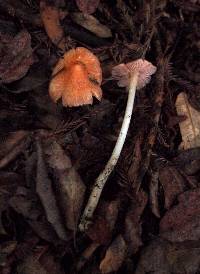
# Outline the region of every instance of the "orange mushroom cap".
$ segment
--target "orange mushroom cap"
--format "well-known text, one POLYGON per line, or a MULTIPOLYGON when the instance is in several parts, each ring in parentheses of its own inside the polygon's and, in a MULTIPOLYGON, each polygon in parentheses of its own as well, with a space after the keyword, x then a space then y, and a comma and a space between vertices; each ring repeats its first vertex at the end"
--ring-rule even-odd
POLYGON ((64 58, 59 60, 54 69, 52 75, 53 77, 50 83, 49 88, 49 93, 53 101, 55 102, 62 97, 62 102, 64 106, 79 106, 93 103, 93 95, 100 101, 102 97, 102 91, 100 85, 102 81, 102 73, 99 60, 94 54, 85 48, 81 47, 68 51, 64 54, 64 58))

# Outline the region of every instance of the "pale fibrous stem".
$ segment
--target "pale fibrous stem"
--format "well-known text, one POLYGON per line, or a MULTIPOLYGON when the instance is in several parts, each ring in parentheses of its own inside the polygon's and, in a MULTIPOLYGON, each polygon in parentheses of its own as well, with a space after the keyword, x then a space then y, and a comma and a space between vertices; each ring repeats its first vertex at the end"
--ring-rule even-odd
POLYGON ((80 231, 82 231, 86 230, 91 222, 93 215, 94 212, 98 204, 100 197, 101 194, 105 184, 109 176, 113 170, 116 165, 119 158, 126 138, 130 123, 132 114, 135 96, 136 90, 137 85, 138 75, 137 73, 133 73, 135 74, 131 75, 129 87, 128 98, 124 117, 121 129, 115 146, 111 156, 104 169, 100 174, 96 180, 91 193, 89 199, 82 216, 81 219, 79 226, 80 231))

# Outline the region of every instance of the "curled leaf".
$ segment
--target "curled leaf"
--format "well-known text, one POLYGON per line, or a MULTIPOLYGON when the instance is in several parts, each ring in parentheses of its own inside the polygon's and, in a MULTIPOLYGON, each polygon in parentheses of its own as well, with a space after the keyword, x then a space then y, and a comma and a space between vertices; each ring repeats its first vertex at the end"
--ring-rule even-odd
POLYGON ((135 199, 132 204, 130 209, 127 213, 125 220, 125 230, 124 237, 128 245, 129 251, 129 252, 133 254, 137 252, 139 247, 142 245, 142 241, 141 237, 142 231, 141 216, 147 203, 148 199, 148 198, 145 192, 141 191, 135 196, 135 199))
POLYGON ((12 161, 20 154, 24 151, 26 146, 28 142, 28 137, 27 139, 28 133, 28 132, 22 130, 18 130, 20 131, 13 132, 6 136, 2 136, 2 139, 0 143, 0 168, 2 168, 4 167, 12 161))
POLYGON ((200 240, 200 189, 198 188, 193 190, 187 191, 179 195, 178 200, 179 203, 167 212, 162 219, 160 223, 160 235, 164 238, 170 241, 175 242, 182 242, 188 240, 200 240))
POLYGON ((46 215, 49 222, 53 227, 58 235, 62 240, 66 240, 67 238, 66 232, 63 224, 62 221, 59 209, 57 205, 57 204, 50 179, 49 180, 47 168, 44 158, 44 155, 41 144, 38 141, 37 146, 37 150, 38 158, 37 165, 36 186, 36 190, 40 199, 45 210, 46 215))
POLYGON ((106 26, 100 23, 94 16, 86 14, 80 13, 73 13, 72 16, 72 18, 74 21, 75 22, 91 32, 98 36, 102 38, 107 38, 112 37, 112 34, 110 29, 106 26))
POLYGON ((31 38, 30 34, 26 31, 20 31, 22 32, 18 33, 15 37, 10 39, 6 45, 4 45, 4 55, 0 55, 0 77, 2 82, 5 83, 10 83, 19 79, 26 75, 27 72, 29 68, 33 63, 34 62, 32 54, 31 42, 31 38))
POLYGON ((108 248, 104 257, 100 264, 100 269, 102 273, 108 273, 113 272, 118 270, 122 264, 125 258, 127 247, 125 242, 122 236, 120 235, 118 236, 117 236, 108 248))
POLYGON ((90 226, 86 233, 95 243, 103 244, 107 244, 110 240, 112 236, 112 232, 114 228, 117 219, 119 207, 119 203, 118 199, 113 201, 109 202, 102 201, 97 211, 94 223, 90 226))
POLYGON ((81 11, 86 14, 91 14, 95 12, 100 2, 100 0, 76 0, 76 3, 80 11, 81 11))
POLYGON ((176 102, 176 107, 178 115, 183 116, 188 118, 183 121, 179 123, 182 137, 182 142, 181 147, 183 147, 183 149, 187 149, 196 147, 200 146, 200 112, 199 112, 190 105, 188 101, 187 96, 184 92, 183 92, 178 95, 176 102))
POLYGON ((181 244, 177 244, 171 243, 167 241, 164 241, 158 238, 157 240, 151 241, 149 245, 142 250, 138 265, 136 271, 133 273, 138 274, 166 274, 173 273, 180 274, 184 273, 187 274, 198 273, 200 261, 200 248, 198 243, 194 244, 195 245, 185 243, 181 244))
POLYGON ((62 27, 60 23, 60 13, 58 8, 54 5, 47 4, 49 3, 45 0, 43 1, 44 0, 40 1, 40 11, 42 20, 46 31, 49 37, 53 43, 61 49, 64 50, 65 48, 65 43, 64 32, 62 27))
POLYGON ((44 151, 47 157, 46 158, 49 165, 53 171, 54 177, 58 179, 56 180, 60 203, 65 220, 65 223, 68 229, 75 230, 77 225, 84 196, 85 190, 85 186, 82 181, 79 175, 76 171, 72 164, 70 159, 65 153, 61 146, 55 142, 50 142, 46 144, 44 151))
POLYGON ((168 209, 169 209, 174 202, 178 195, 184 191, 186 187, 186 182, 182 175, 181 175, 175 167, 171 166, 172 167, 165 167, 160 169, 159 172, 159 179, 163 187, 165 199, 165 208, 168 209))

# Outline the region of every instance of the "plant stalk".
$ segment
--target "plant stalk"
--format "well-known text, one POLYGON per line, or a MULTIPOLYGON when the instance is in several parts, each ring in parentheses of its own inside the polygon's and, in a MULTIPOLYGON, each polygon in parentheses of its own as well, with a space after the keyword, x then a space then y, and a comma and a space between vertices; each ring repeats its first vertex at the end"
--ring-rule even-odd
POLYGON ((127 104, 123 121, 121 129, 115 146, 111 156, 104 169, 100 174, 96 180, 91 193, 89 199, 82 216, 81 219, 79 226, 80 231, 85 231, 88 227, 91 222, 92 217, 95 210, 99 201, 100 197, 101 194, 105 184, 109 176, 113 170, 120 156, 126 137, 129 127, 131 119, 133 108, 136 90, 137 85, 138 75, 139 74, 135 73, 131 76, 130 80, 128 97, 127 104))

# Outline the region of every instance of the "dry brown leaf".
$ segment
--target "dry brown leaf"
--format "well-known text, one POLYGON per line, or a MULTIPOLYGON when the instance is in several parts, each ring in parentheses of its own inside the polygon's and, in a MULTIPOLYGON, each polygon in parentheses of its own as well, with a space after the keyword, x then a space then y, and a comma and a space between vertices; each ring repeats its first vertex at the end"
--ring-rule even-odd
POLYGON ((2 216, 3 211, 7 209, 9 205, 8 203, 9 199, 13 196, 16 190, 18 184, 19 185, 20 183, 22 178, 17 174, 12 172, 0 172, 0 234, 6 234, 6 232, 2 223, 2 216))
POLYGON ((102 273, 108 273, 116 271, 120 268, 125 258, 127 249, 126 243, 121 235, 118 235, 111 244, 108 248, 104 257, 100 264, 100 269, 102 273))
POLYGON ((158 176, 158 172, 154 172, 154 174, 152 174, 152 178, 151 179, 149 189, 150 187, 150 204, 152 212, 156 217, 160 218, 160 212, 158 199, 159 193, 158 194, 159 189, 158 176))
POLYGON ((21 130, 18 131, 10 133, 8 136, 3 136, 0 145, 0 168, 2 168, 4 167, 12 161, 20 154, 23 152, 28 142, 28 141, 27 137, 29 133, 25 131, 21 130))
POLYGON ((39 141, 37 143, 37 165, 36 186, 36 190, 39 197, 45 210, 48 222, 52 225, 60 239, 65 240, 67 239, 67 237, 65 229, 63 224, 62 221, 60 213, 53 190, 52 184, 48 176, 48 174, 47 167, 45 162, 43 150, 41 145, 39 141))
POLYGON ((152 242, 142 250, 138 265, 136 271, 133 273, 138 274, 181 274, 193 274, 199 272, 200 258, 200 246, 198 242, 189 245, 186 243, 181 244, 177 244, 171 243, 167 241, 164 241, 158 238, 152 242))
POLYGON ((3 49, 4 55, 1 54, 2 58, 0 58, 0 77, 2 82, 5 83, 10 83, 19 79, 26 75, 30 66, 33 64, 34 60, 33 60, 31 44, 31 38, 30 34, 26 31, 21 31, 21 32, 17 34, 14 38, 11 38, 9 42, 5 45, 3 49))
POLYGON ((73 13, 72 16, 73 21, 98 36, 103 38, 107 38, 112 37, 112 34, 110 29, 106 26, 100 23, 94 16, 86 14, 80 13, 76 12, 78 13, 73 13))
POLYGON ((29 190, 25 188, 21 190, 17 189, 17 193, 10 199, 8 205, 12 207, 16 212, 22 215, 33 230, 39 237, 49 242, 51 242, 55 243, 58 239, 57 235, 52 227, 45 217, 42 208, 38 202, 38 200, 36 196, 32 191, 27 191, 29 190))
POLYGON ((27 257, 22 263, 18 265, 17 270, 17 274, 35 274, 33 273, 41 274, 45 274, 50 273, 45 270, 45 269, 40 263, 37 257, 31 256, 31 255, 27 257))
POLYGON ((91 14, 95 12, 99 4, 100 0, 76 0, 76 3, 80 11, 81 11, 85 14, 91 14))
POLYGON ((179 195, 178 200, 178 204, 168 211, 166 213, 162 219, 160 223, 160 235, 164 238, 170 241, 175 242, 180 242, 192 240, 200 240, 200 188, 195 188, 197 189, 187 191, 179 195))
POLYGON ((125 220, 125 228, 124 237, 128 246, 129 252, 135 254, 138 250, 138 249, 142 244, 141 233, 142 235, 142 229, 141 216, 147 203, 148 199, 147 195, 145 192, 141 191, 139 192, 138 192, 133 201, 130 209, 127 213, 125 220))
POLYGON ((7 241, 0 244, 0 267, 2 267, 6 265, 7 261, 8 258, 15 249, 17 245, 17 241, 7 241))
POLYGON ((56 6, 52 5, 50 5, 47 1, 43 0, 41 1, 40 2, 40 11, 42 20, 46 31, 53 44, 54 44, 58 47, 63 50, 65 50, 65 42, 64 31, 60 23, 60 14, 59 10, 56 6))
POLYGON ((97 243, 94 242, 88 246, 83 252, 80 257, 79 261, 77 263, 77 267, 76 265, 77 270, 80 270, 91 257, 95 251, 99 246, 101 244, 97 243))
POLYGON ((59 194, 60 206, 61 204, 63 214, 65 218, 65 223, 68 229, 72 230, 76 230, 77 225, 84 196, 85 190, 85 186, 82 181, 79 175, 76 171, 71 162, 70 158, 66 155, 64 151, 60 145, 54 141, 55 142, 50 142, 45 145, 44 151, 46 155, 46 159, 50 167, 53 171, 54 175, 57 179, 57 184, 56 188, 58 189, 59 194))
POLYGON ((168 166, 168 167, 161 168, 159 171, 159 179, 164 191, 165 203, 165 208, 168 209, 170 208, 176 199, 179 194, 183 192, 186 188, 186 182, 182 175, 180 174, 176 168, 172 166, 168 166))
POLYGON ((47 273, 52 274, 63 274, 67 273, 63 270, 63 268, 61 261, 60 263, 61 257, 60 253, 59 259, 57 255, 58 254, 56 254, 50 250, 46 252, 42 254, 42 255, 39 259, 39 261, 40 263, 47 272, 47 273))
POLYGON ((119 207, 119 200, 115 200, 110 202, 104 202, 106 201, 101 202, 97 210, 94 222, 92 223, 86 233, 95 243, 104 244, 108 244, 108 243, 111 239, 113 230, 117 219, 119 207))
POLYGON ((176 107, 178 115, 187 117, 188 118, 180 123, 179 122, 182 137, 182 141, 181 148, 186 149, 192 148, 200 146, 200 112, 199 112, 190 105, 188 101, 187 96, 184 92, 183 92, 178 95, 176 102, 176 107))

